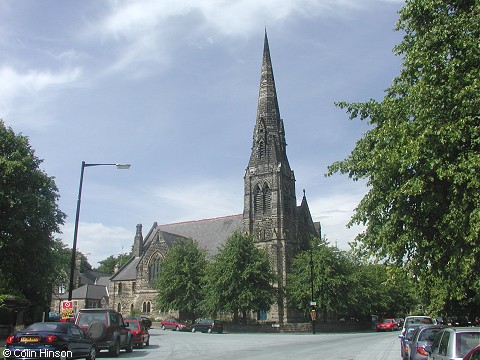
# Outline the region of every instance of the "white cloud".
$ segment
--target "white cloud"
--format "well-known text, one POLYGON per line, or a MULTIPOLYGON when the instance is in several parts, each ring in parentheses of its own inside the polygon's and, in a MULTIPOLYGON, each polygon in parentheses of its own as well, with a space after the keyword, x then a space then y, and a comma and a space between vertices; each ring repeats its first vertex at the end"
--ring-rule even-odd
MULTIPOLYGON (((100 223, 90 223, 80 222, 78 227, 77 246, 77 250, 81 251, 88 259, 93 268, 100 266, 98 262, 105 259, 111 255, 115 256, 122 253, 126 253, 130 252, 135 233, 122 227, 113 227, 104 225, 100 223)), ((62 228, 62 234, 59 236, 65 244, 72 248, 73 241, 74 223, 66 223, 62 228)))
POLYGON ((349 221, 350 221, 355 209, 368 190, 358 182, 356 183, 343 187, 344 193, 339 193, 338 191, 312 199, 308 199, 309 205, 314 221, 320 221, 322 228, 322 236, 325 235, 329 241, 333 244, 337 243, 340 248, 348 248, 348 243, 352 242, 358 233, 364 230, 362 226, 354 226, 350 228, 345 227, 349 221))
MULTIPOLYGON (((18 103, 22 103, 22 111, 25 111, 25 106, 33 108, 40 102, 44 102, 49 96, 49 92, 53 92, 59 88, 69 85, 77 81, 80 77, 82 73, 81 69, 78 67, 57 72, 53 72, 49 70, 40 70, 32 69, 22 72, 10 66, 2 66, 0 69, 0 79, 2 79, 0 86, 0 117, 6 116, 15 111, 18 103)), ((37 122, 36 126, 44 125, 37 122)))
POLYGON ((151 191, 152 195, 159 199, 158 202, 172 214, 181 214, 181 218, 176 216, 173 221, 183 221, 229 215, 238 214, 242 212, 243 197, 242 188, 235 188, 236 182, 229 182, 224 180, 212 179, 197 181, 186 184, 178 183, 173 186, 163 187, 159 187, 151 191))
POLYGON ((257 33, 261 29, 300 15, 297 20, 319 16, 331 18, 344 17, 353 10, 373 6, 379 2, 398 2, 402 0, 287 0, 281 1, 273 0, 166 0, 124 1, 110 0, 110 13, 88 32, 97 38, 99 32, 103 42, 113 41, 119 43, 117 61, 107 70, 120 71, 130 67, 137 72, 139 67, 131 65, 147 61, 167 64, 171 60, 172 52, 177 40, 184 37, 190 39, 191 45, 201 46, 226 37, 246 37, 257 33))

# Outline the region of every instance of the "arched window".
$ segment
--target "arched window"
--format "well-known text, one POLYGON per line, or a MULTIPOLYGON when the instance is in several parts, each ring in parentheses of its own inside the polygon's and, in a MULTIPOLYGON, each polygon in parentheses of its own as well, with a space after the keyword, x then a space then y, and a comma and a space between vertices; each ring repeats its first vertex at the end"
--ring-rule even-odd
POLYGON ((266 148, 265 143, 264 141, 260 141, 258 144, 258 158, 261 160, 265 158, 266 148))
POLYGON ((121 313, 122 309, 121 303, 118 303, 117 306, 117 312, 121 313))
POLYGON ((259 185, 257 185, 254 190, 254 213, 256 217, 261 217, 270 214, 271 210, 271 190, 266 182, 261 189, 259 185))
POLYGON ((157 277, 161 270, 161 259, 158 255, 153 257, 149 264, 148 269, 148 275, 149 283, 152 284, 155 280, 156 276, 157 277))
POLYGON ((257 185, 254 190, 254 212, 255 216, 261 216, 262 214, 262 193, 260 188, 259 185, 257 185))
POLYGON ((269 214, 271 210, 271 193, 270 189, 266 183, 265 182, 264 187, 262 192, 263 198, 263 211, 265 214, 269 214))
POLYGON ((122 287, 122 283, 120 282, 119 281, 117 291, 120 296, 122 293, 122 289, 123 291, 122 287))
POLYGON ((134 306, 133 302, 130 306, 130 315, 132 315, 134 311, 134 306))
POLYGON ((151 302, 149 301, 147 302, 143 302, 142 308, 142 312, 145 313, 150 313, 151 311, 151 302))

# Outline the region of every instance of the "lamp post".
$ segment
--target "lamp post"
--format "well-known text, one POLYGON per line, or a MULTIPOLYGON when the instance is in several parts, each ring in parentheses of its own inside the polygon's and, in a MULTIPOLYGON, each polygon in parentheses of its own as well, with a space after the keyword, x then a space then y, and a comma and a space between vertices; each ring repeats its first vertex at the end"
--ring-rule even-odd
POLYGON ((312 332, 314 335, 315 333, 316 309, 316 303, 314 297, 314 276, 313 255, 313 247, 311 247, 310 250, 310 275, 311 295, 311 301, 310 305, 311 309, 310 316, 311 314, 312 332))
POLYGON ((131 165, 129 164, 100 163, 90 164, 84 162, 86 161, 82 161, 81 170, 79 189, 77 201, 76 216, 75 220, 74 235, 72 250, 72 254, 70 268, 70 277, 69 286, 68 301, 72 300, 73 285, 74 279, 74 274, 76 259, 76 252, 78 229, 80 212, 81 198, 83 182, 84 174, 84 170, 86 167, 101 166, 115 166, 119 169, 129 169, 131 165))

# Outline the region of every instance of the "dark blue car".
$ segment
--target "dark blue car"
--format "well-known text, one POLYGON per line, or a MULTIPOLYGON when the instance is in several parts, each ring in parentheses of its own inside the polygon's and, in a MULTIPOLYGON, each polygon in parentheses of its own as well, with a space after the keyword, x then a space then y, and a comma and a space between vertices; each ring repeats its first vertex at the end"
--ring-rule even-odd
POLYGON ((21 331, 8 337, 6 341, 6 347, 4 353, 5 359, 66 359, 85 358, 89 360, 96 360, 96 348, 95 341, 91 338, 85 335, 81 329, 73 323, 67 322, 42 322, 33 324, 21 331))

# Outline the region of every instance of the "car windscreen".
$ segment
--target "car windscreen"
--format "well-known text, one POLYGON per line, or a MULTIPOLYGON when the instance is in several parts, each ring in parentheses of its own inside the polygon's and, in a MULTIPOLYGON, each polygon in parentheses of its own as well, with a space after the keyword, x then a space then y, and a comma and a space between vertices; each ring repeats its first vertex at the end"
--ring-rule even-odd
POLYGON ((93 322, 101 322, 105 324, 106 325, 107 324, 106 319, 106 314, 103 312, 94 313, 96 312, 90 312, 88 313, 81 313, 78 315, 77 324, 79 326, 86 326, 93 322))
POLYGON ((63 333, 67 333, 67 328, 62 324, 58 323, 35 323, 25 328, 24 332, 52 332, 63 333))
POLYGON ((137 330, 139 329, 139 325, 138 322, 129 321, 125 321, 125 323, 129 329, 133 330, 137 330))
POLYGON ((480 344, 480 332, 463 332, 457 333, 456 340, 456 357, 463 357, 472 349, 480 344))
POLYGON ((410 324, 433 324, 433 319, 429 317, 422 317, 418 318, 412 318, 408 319, 407 323, 410 324))
POLYGON ((426 329, 421 332, 419 336, 418 341, 426 341, 433 342, 434 339, 436 335, 441 329, 442 328, 433 328, 431 329, 426 329))

